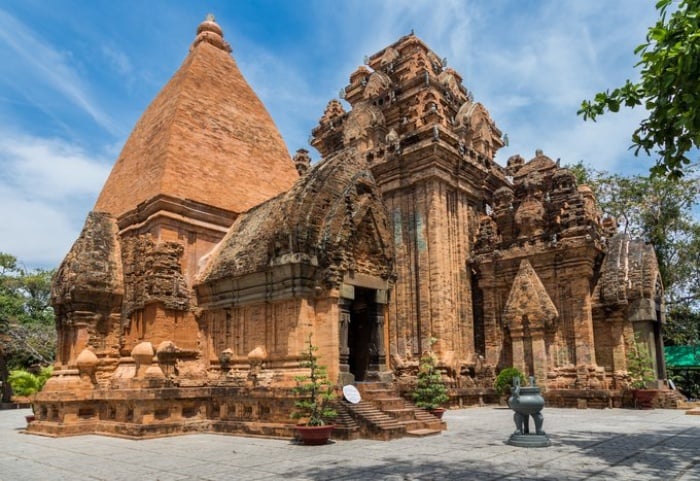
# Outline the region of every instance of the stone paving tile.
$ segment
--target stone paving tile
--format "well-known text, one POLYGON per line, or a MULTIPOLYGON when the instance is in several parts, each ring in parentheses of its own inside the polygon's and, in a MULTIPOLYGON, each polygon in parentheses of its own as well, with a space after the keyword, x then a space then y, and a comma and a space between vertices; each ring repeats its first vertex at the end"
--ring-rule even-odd
POLYGON ((46 479, 53 481, 98 481, 100 478, 90 477, 76 477, 75 473, 57 469, 52 469, 48 470, 43 465, 29 461, 25 461, 18 465, 11 463, 0 465, 0 480, 5 481, 34 481, 46 479))
POLYGON ((697 459, 690 463, 686 466, 679 472, 677 477, 675 481, 695 481, 700 480, 700 459, 697 459))
POLYGON ((696 460, 700 451, 700 417, 686 416, 682 411, 582 410, 552 409, 545 411, 545 428, 551 432, 552 447, 536 449, 517 448, 504 443, 514 428, 509 411, 485 407, 446 412, 449 430, 440 435, 421 439, 409 438, 387 442, 358 440, 347 442, 340 441, 321 447, 300 446, 288 441, 203 434, 137 441, 97 436, 84 436, 56 439, 21 434, 24 411, 0 411, 0 481, 49 480, 94 481, 148 480, 169 481, 269 480, 300 481, 398 480, 403 481, 434 480, 482 480, 486 481, 539 480, 657 480, 700 481, 700 466, 696 460))
MULTIPOLYGON (((212 465, 195 476, 191 476, 187 479, 194 481, 211 481, 234 480, 242 480, 251 481, 281 479, 278 475, 249 468, 244 468, 222 465, 212 465)), ((287 480, 292 479, 285 476, 284 479, 287 480)))

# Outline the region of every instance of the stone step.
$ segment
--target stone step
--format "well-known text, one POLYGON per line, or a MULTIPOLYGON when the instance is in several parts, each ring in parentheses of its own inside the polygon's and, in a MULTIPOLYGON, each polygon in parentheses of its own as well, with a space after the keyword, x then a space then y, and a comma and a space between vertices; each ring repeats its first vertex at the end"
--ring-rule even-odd
POLYGON ((396 397, 380 397, 382 398, 371 399, 370 401, 381 410, 385 411, 393 409, 405 409, 406 407, 402 398, 396 397))
POLYGON ((362 399, 359 403, 353 404, 346 401, 341 401, 342 407, 355 421, 364 437, 381 440, 387 440, 399 438, 407 435, 416 436, 425 436, 439 433, 446 428, 446 424, 438 419, 427 411, 419 408, 399 395, 393 386, 380 383, 359 383, 355 385, 360 392, 362 399))
POLYGON ((423 437, 440 434, 441 430, 423 428, 421 429, 406 430, 406 436, 417 437, 423 437))
POLYGON ((415 414, 415 410, 408 408, 400 408, 398 409, 382 409, 384 413, 388 414, 391 417, 395 419, 404 421, 407 420, 416 420, 415 414))
POLYGON ((445 430, 446 426, 443 422, 437 420, 433 422, 427 422, 415 420, 407 420, 405 421, 399 421, 399 425, 400 423, 406 430, 425 429, 445 430))
POLYGON ((356 383, 356 387, 361 395, 363 400, 371 400, 384 397, 395 397, 397 394, 393 386, 382 383, 374 382, 369 382, 367 383, 362 382, 356 383))
POLYGON ((336 427, 333 432, 333 437, 337 439, 350 440, 359 439, 360 435, 360 427, 354 419, 340 403, 335 403, 333 407, 337 412, 337 416, 335 420, 336 427))

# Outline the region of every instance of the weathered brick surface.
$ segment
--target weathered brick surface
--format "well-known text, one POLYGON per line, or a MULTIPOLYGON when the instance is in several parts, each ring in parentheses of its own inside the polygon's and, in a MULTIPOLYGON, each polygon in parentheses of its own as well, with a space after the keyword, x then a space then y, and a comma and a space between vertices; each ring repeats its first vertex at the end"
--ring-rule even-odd
MULTIPOLYGON (((661 296, 662 288, 658 281, 658 269, 652 248, 604 228, 589 187, 577 186, 572 173, 539 152, 529 163, 517 155, 508 160, 508 173, 513 176, 513 184, 496 190, 491 200, 493 212, 481 218, 472 265, 477 274, 477 283, 483 293, 483 302, 475 319, 476 329, 484 333, 483 354, 488 364, 503 367, 513 364, 537 377, 541 384, 554 389, 623 389, 626 385, 626 352, 636 334, 643 334, 653 353, 660 349, 661 296), (531 279, 541 279, 542 290, 537 282, 521 283, 523 262, 528 262, 531 279), (527 309, 528 303, 536 300, 556 308, 527 309)), ((657 374, 664 378, 663 360, 657 358, 657 374)))
MULTIPOLYGON (((312 144, 324 157, 312 167, 308 153, 300 148, 292 161, 265 109, 239 73, 218 25, 208 19, 200 27, 188 59, 144 114, 122 152, 85 227, 59 270, 53 289, 59 339, 56 373, 38 399, 40 422, 32 429, 52 434, 102 432, 141 437, 202 430, 274 435, 290 431, 283 421, 291 405, 294 376, 304 373, 300 356, 310 336, 333 381, 341 385, 361 381, 399 382, 406 391, 414 381, 420 355, 431 348, 458 399, 493 398, 492 383, 498 369, 514 365, 535 376, 556 404, 599 406, 618 404, 628 383, 626 353, 636 335, 659 353, 662 294, 653 248, 614 233, 614 220, 601 220, 590 188, 576 185, 574 174, 538 151, 531 161, 513 155, 504 169, 492 160, 504 141, 485 107, 472 99, 460 76, 414 35, 408 35, 374 55, 353 73, 344 92, 351 109, 332 99, 313 132, 312 144)), ((663 360, 657 358, 657 373, 663 378, 663 360)))
POLYGON ((218 41, 217 26, 206 25, 200 32, 182 66, 152 102, 139 120, 126 143, 95 205, 95 210, 110 212, 117 217, 160 193, 183 199, 189 199, 240 213, 289 188, 298 177, 283 140, 265 108, 241 74, 226 45, 218 41))
POLYGON ((52 303, 56 314, 57 330, 57 349, 56 362, 58 366, 75 367, 77 358, 81 351, 87 348, 91 349, 108 365, 118 357, 119 339, 121 327, 121 305, 124 294, 120 244, 118 240, 118 231, 115 219, 109 214, 91 212, 87 217, 83 230, 57 271, 52 287, 52 303))
POLYGON ((258 346, 264 346, 269 364, 298 358, 304 343, 311 334, 324 356, 324 362, 334 379, 339 374, 338 291, 343 284, 354 284, 365 278, 385 289, 393 279, 393 244, 381 196, 363 158, 355 148, 349 148, 323 159, 304 174, 291 190, 241 215, 211 255, 199 278, 197 289, 200 307, 204 312, 204 319, 211 327, 212 358, 219 358, 222 351, 228 348, 231 356, 247 364, 247 354, 258 346), (236 342, 231 345, 233 330, 239 332, 236 342), (329 302, 337 307, 329 309, 329 302))

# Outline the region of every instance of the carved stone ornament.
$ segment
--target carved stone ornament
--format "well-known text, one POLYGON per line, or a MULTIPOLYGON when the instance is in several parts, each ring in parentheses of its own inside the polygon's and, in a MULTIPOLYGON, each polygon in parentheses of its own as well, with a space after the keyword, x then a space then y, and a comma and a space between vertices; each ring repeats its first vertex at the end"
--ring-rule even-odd
POLYGON ((526 316, 532 328, 551 327, 559 315, 558 311, 537 274, 528 260, 521 260, 519 271, 513 282, 503 314, 504 322, 512 329, 521 327, 522 319, 526 316))

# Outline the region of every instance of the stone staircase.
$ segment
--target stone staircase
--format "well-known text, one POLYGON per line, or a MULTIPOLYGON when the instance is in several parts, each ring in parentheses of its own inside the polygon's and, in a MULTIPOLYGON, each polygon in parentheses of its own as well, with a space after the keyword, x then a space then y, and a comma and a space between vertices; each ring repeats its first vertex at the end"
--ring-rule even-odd
POLYGON ((446 428, 446 424, 425 410, 421 409, 399 396, 392 384, 378 383, 356 383, 363 400, 355 405, 344 400, 337 401, 336 406, 339 415, 336 419, 336 429, 333 436, 342 439, 355 439, 359 437, 380 440, 389 440, 407 436, 425 436, 438 434, 446 428))
POLYGON ((659 407, 670 409, 682 409, 686 399, 680 392, 667 388, 659 391, 657 403, 659 404, 659 407))

